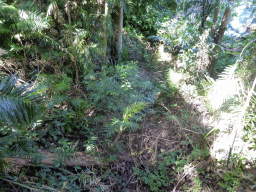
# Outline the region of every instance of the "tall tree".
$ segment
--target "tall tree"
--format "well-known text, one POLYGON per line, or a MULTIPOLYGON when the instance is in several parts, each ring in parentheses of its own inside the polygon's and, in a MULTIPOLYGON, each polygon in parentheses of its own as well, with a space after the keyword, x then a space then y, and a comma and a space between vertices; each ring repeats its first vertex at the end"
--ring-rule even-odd
MULTIPOLYGON (((216 78, 217 78, 217 73, 215 69, 214 68, 217 62, 218 54, 219 45, 221 45, 224 34, 226 30, 231 13, 231 9, 229 4, 228 4, 225 10, 223 17, 221 21, 221 24, 219 28, 217 29, 211 29, 213 30, 210 35, 212 35, 214 39, 214 43, 216 44, 214 49, 213 50, 211 55, 210 56, 210 63, 208 67, 208 71, 211 77, 216 78)), ((217 12, 214 15, 215 18, 215 15, 216 14, 220 11, 216 10, 215 11, 217 12)), ((215 25, 214 28, 216 27, 215 25)))
POLYGON ((121 62, 122 44, 122 40, 123 22, 123 3, 125 3, 121 0, 122 1, 117 1, 114 7, 112 8, 111 13, 112 24, 113 32, 111 44, 111 54, 110 52, 111 62, 114 64, 118 62, 121 62))

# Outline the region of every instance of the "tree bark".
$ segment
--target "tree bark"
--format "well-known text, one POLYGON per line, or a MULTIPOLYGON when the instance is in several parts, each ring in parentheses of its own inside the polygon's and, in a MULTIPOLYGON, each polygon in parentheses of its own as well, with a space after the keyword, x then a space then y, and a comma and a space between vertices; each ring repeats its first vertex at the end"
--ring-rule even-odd
POLYGON ((103 0, 97 0, 97 5, 98 5, 97 9, 97 13, 96 18, 97 19, 100 17, 101 13, 102 6, 103 2, 103 0))
POLYGON ((214 42, 219 45, 223 42, 222 41, 225 31, 226 30, 229 19, 230 18, 231 10, 230 6, 228 6, 225 10, 225 12, 222 19, 220 28, 219 29, 217 32, 217 33, 214 39, 214 42))
MULTIPOLYGON (((225 30, 226 30, 229 19, 230 18, 231 10, 230 6, 228 6, 225 10, 224 14, 222 19, 220 28, 217 30, 214 36, 214 43, 218 45, 221 45, 223 37, 224 37, 225 30)), ((218 46, 215 45, 215 48, 213 50, 211 55, 210 56, 210 65, 208 67, 208 71, 211 77, 215 78, 215 79, 219 76, 214 68, 217 62, 218 54, 218 46)))
POLYGON ((113 30, 112 40, 111 47, 111 60, 113 64, 116 64, 117 62, 121 62, 122 44, 122 39, 123 21, 123 8, 122 1, 120 1, 120 4, 115 6, 111 14, 113 30))

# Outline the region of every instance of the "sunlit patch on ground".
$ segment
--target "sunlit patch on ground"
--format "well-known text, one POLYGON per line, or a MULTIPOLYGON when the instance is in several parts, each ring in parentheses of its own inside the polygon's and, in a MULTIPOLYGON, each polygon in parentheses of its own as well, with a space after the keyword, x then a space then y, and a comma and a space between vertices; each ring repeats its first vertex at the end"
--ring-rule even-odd
POLYGON ((159 47, 159 57, 158 61, 163 61, 167 62, 172 60, 172 57, 170 53, 164 51, 164 44, 161 44, 159 47))

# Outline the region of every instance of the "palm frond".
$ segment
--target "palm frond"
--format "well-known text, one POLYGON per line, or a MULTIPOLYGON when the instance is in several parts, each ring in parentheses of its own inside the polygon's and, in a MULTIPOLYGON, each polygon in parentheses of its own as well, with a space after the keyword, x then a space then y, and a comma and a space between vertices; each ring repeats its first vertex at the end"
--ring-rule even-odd
POLYGON ((36 111, 37 109, 35 103, 38 99, 41 96, 37 95, 32 95, 40 88, 38 88, 28 91, 32 84, 25 84, 27 83, 22 84, 17 87, 14 86, 17 84, 18 78, 16 74, 14 74, 11 78, 7 77, 3 79, 0 85, 0 121, 5 122, 11 124, 27 124, 31 123, 34 119, 36 115, 36 111))

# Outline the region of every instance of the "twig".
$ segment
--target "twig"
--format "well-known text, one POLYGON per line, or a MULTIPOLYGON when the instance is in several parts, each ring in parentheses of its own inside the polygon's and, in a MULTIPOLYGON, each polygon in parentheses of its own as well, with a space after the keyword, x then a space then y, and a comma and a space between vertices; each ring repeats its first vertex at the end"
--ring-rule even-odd
POLYGON ((180 129, 182 129, 196 134, 204 134, 202 133, 197 132, 184 128, 180 127, 180 129))
POLYGON ((118 135, 116 137, 113 143, 112 142, 112 146, 113 146, 117 143, 120 138, 121 135, 123 131, 123 126, 121 125, 119 129, 118 135))
MULTIPOLYGON (((152 138, 156 138, 158 137, 152 136, 150 136, 142 134, 131 134, 129 135, 135 136, 148 137, 152 138)), ((176 143, 179 141, 173 141, 168 139, 160 138, 159 137, 160 140, 171 141, 172 143, 176 143)))
POLYGON ((57 192, 61 192, 61 191, 54 189, 48 186, 42 185, 44 186, 40 187, 41 188, 46 189, 57 192))
POLYGON ((45 165, 33 165, 36 167, 46 167, 54 169, 57 169, 61 171, 71 175, 73 176, 77 175, 65 169, 58 167, 49 166, 45 165))
POLYGON ((34 0, 31 5, 29 9, 31 9, 31 8, 35 2, 35 0, 34 0))
POLYGON ((34 188, 27 186, 21 183, 17 182, 7 179, 2 178, 0 179, 14 184, 15 184, 28 189, 32 191, 41 191, 34 188))
POLYGON ((151 158, 151 161, 154 161, 156 157, 157 153, 157 149, 158 141, 159 138, 162 133, 162 131, 157 137, 155 143, 154 142, 155 146, 155 151, 151 158))

